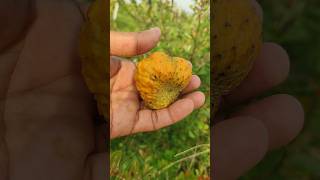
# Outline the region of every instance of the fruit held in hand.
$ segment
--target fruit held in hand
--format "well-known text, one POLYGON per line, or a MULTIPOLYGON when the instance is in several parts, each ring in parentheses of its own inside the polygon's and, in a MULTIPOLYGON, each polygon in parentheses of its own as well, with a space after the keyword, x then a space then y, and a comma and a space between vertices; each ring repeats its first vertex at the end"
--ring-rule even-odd
POLYGON ((177 99, 181 92, 189 83, 191 79, 192 73, 192 67, 190 63, 186 60, 182 58, 176 57, 171 57, 166 54, 162 52, 155 52, 148 57, 140 61, 137 65, 137 70, 135 76, 136 86, 145 104, 148 108, 155 109, 161 109, 167 107, 177 99))
POLYGON ((107 33, 109 33, 107 30, 107 9, 106 0, 95 0, 89 9, 88 14, 88 18, 85 23, 81 30, 80 39, 80 54, 82 65, 82 73, 85 81, 90 91, 94 94, 98 104, 98 108, 99 114, 105 116, 103 117, 107 119, 109 109, 107 105, 109 104, 108 95, 109 91, 108 87, 109 79, 109 57, 107 57, 107 33))
POLYGON ((262 42, 261 34, 262 34, 262 21, 258 14, 257 10, 254 6, 251 0, 213 0, 214 5, 212 9, 213 17, 213 27, 211 35, 212 41, 213 64, 212 73, 213 82, 212 86, 214 109, 217 110, 217 98, 227 94, 239 85, 248 74, 251 69, 255 59, 259 53, 262 42))

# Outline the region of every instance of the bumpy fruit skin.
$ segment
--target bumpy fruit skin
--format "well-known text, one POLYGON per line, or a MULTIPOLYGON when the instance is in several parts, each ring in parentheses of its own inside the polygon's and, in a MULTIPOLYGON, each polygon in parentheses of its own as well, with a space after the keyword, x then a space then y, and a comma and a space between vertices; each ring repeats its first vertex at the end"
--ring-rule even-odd
MULTIPOLYGON (((211 36, 212 40, 213 65, 212 74, 213 82, 212 86, 214 99, 212 103, 216 103, 217 97, 228 94, 232 90, 237 87, 248 74, 251 69, 255 59, 259 53, 262 42, 262 21, 257 12, 251 0, 213 0, 214 5, 212 9, 213 17, 213 28, 211 36)), ((215 104, 214 106, 215 110, 217 107, 215 104)))
POLYGON ((109 63, 107 55, 107 33, 109 33, 107 30, 107 7, 106 0, 95 0, 89 9, 88 14, 88 18, 85 23, 81 30, 80 37, 80 45, 79 49, 82 66, 82 73, 85 81, 90 91, 93 93, 98 104, 98 110, 99 114, 104 116, 107 120, 107 115, 109 110, 107 106, 108 102, 108 95, 109 91, 108 87, 109 79, 109 63))
POLYGON ((167 107, 177 99, 183 89, 187 86, 191 79, 192 73, 192 67, 190 63, 186 60, 182 58, 176 57, 171 57, 166 54, 162 52, 155 52, 148 57, 142 60, 137 64, 137 68, 136 72, 135 77, 136 86, 146 106, 152 109, 161 109, 167 107))

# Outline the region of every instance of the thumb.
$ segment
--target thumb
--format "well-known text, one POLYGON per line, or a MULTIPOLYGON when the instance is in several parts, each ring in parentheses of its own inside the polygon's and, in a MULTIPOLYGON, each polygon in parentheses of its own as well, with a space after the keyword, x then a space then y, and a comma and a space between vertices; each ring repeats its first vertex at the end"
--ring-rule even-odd
POLYGON ((158 42, 160 38, 161 32, 159 28, 152 28, 150 29, 145 31, 139 32, 115 32, 111 31, 110 34, 110 51, 111 55, 128 57, 129 56, 133 56, 145 53, 146 52, 153 48, 158 42))

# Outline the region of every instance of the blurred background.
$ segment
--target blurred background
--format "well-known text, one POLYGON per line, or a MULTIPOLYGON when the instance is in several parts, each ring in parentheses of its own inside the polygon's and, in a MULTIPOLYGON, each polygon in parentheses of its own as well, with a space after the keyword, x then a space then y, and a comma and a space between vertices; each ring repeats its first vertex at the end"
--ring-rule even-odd
MULTIPOLYGON (((160 28, 162 32, 161 40, 158 45, 153 51, 163 51, 172 56, 182 57, 192 62, 193 66, 193 73, 201 77, 202 83, 200 90, 206 94, 207 100, 204 106, 193 113, 181 122, 169 127, 156 132, 139 134, 132 136, 116 139, 111 141, 111 155, 110 167, 111 179, 188 179, 192 180, 197 179, 209 179, 210 159, 209 145, 210 137, 209 120, 210 112, 209 108, 210 66, 210 43, 209 0, 111 0, 110 14, 111 30, 116 31, 142 31, 156 26, 160 28)), ((146 55, 129 58, 133 61, 141 60, 146 55)))
POLYGON ((291 70, 289 78, 286 82, 268 94, 279 93, 287 93, 296 96, 303 104, 306 114, 305 125, 301 135, 288 146, 272 152, 255 168, 240 179, 246 180, 257 179, 261 180, 265 179, 280 180, 287 179, 291 180, 320 179, 320 35, 320 0, 259 0, 264 10, 264 36, 265 40, 279 43, 287 50, 291 60, 291 70))

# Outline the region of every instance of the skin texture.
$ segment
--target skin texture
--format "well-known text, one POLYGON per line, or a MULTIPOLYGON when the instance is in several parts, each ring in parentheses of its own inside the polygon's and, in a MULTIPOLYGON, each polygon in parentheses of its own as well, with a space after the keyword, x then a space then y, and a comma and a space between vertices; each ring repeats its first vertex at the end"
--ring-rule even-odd
MULTIPOLYGON (((107 156, 104 138, 106 137, 104 130, 105 125, 101 126, 94 125, 94 106, 93 99, 82 79, 80 71, 80 62, 77 52, 78 35, 84 19, 84 13, 80 9, 80 4, 70 0, 57 1, 53 0, 38 0, 33 2, 36 8, 29 14, 37 14, 27 30, 22 27, 8 26, 13 31, 20 31, 25 34, 20 40, 4 50, 0 55, 0 137, 0 179, 16 180, 21 179, 31 180, 35 179, 86 180, 106 180, 106 164, 107 156), (23 28, 17 30, 14 28, 23 28)), ((24 16, 20 16, 20 9, 11 8, 6 14, 13 16, 11 20, 18 19, 24 22, 24 16)), ((22 1, 15 1, 15 7, 24 7, 24 3, 18 4, 22 1)), ((18 34, 12 34, 11 39, 17 39, 18 34)), ((2 7, 2 0, 0 6, 2 7)))
POLYGON ((26 29, 30 24, 30 23, 34 18, 35 14, 31 13, 34 9, 33 0, 26 0, 19 2, 19 4, 17 7, 17 2, 10 0, 3 0, 1 1, 0 12, 0 21, 1 25, 0 32, 0 50, 3 50, 18 41, 25 34, 24 29, 26 29), (10 16, 10 21, 8 21, 8 20, 10 16))
POLYGON ((202 106, 205 99, 204 93, 197 91, 193 92, 201 84, 199 77, 194 75, 192 76, 188 86, 183 91, 183 97, 172 104, 168 107, 160 110, 151 110, 144 107, 134 83, 134 76, 136 69, 136 65, 132 62, 114 56, 132 56, 147 52, 155 46, 159 40, 161 32, 157 27, 149 30, 141 32, 123 33, 125 32, 110 32, 110 45, 111 51, 110 68, 111 77, 110 84, 110 96, 111 100, 110 104, 111 120, 111 126, 110 137, 113 138, 139 132, 153 131, 173 124, 181 120, 188 115, 194 110, 202 106))
MULTIPOLYGON (((295 138, 303 127, 304 117, 304 112, 302 106, 294 97, 284 94, 277 94, 252 103, 238 111, 227 115, 219 114, 215 120, 216 124, 211 132, 212 141, 214 145, 213 153, 214 173, 214 179, 223 180, 236 179, 256 165, 264 156, 268 151, 286 145, 295 138)), ((245 81, 228 95, 223 97, 222 102, 223 109, 230 108, 243 102, 247 101, 279 84, 285 80, 288 75, 289 69, 289 58, 285 50, 279 46, 273 43, 264 43, 260 54, 256 60, 251 71, 245 81)), ((251 1, 255 4, 262 18, 262 12, 256 1, 251 1)))

